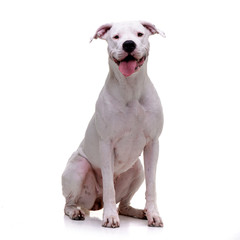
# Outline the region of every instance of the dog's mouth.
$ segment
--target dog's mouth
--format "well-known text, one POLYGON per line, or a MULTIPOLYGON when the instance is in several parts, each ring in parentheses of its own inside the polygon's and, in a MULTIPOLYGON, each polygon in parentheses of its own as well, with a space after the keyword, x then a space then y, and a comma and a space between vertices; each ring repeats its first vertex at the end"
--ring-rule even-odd
POLYGON ((128 77, 140 69, 140 68, 144 63, 145 59, 146 61, 146 56, 145 56, 140 59, 139 60, 135 58, 131 55, 129 54, 127 57, 120 61, 119 61, 113 57, 114 62, 119 66, 119 69, 122 74, 126 77, 128 77))

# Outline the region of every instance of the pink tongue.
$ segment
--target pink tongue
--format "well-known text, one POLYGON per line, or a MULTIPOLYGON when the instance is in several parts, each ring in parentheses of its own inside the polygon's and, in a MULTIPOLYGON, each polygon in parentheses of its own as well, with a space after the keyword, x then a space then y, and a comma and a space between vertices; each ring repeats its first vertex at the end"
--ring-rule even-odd
POLYGON ((137 61, 133 60, 127 62, 125 61, 120 62, 119 69, 122 74, 126 77, 127 77, 133 74, 134 73, 137 66, 137 61))

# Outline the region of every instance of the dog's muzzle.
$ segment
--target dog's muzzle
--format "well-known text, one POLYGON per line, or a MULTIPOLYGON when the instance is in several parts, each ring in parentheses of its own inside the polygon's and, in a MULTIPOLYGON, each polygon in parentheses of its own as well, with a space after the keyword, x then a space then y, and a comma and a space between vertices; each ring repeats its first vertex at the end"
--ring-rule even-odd
POLYGON ((146 56, 144 56, 140 59, 138 59, 133 56, 135 54, 132 54, 134 50, 135 50, 137 46, 135 42, 131 40, 128 40, 123 43, 122 48, 127 54, 128 52, 128 56, 121 60, 117 60, 117 59, 113 57, 114 62, 119 66, 119 71, 126 77, 128 77, 134 73, 139 70, 139 68, 143 65, 145 60, 146 60, 146 56))

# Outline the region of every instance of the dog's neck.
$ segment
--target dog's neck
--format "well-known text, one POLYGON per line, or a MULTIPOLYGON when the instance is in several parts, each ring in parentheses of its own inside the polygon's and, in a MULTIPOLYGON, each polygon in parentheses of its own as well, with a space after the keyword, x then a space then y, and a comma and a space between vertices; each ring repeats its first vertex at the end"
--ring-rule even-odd
POLYGON ((149 78, 147 74, 147 58, 141 68, 130 76, 126 77, 119 71, 118 66, 114 61, 109 58, 109 73, 106 81, 106 85, 107 89, 112 96, 124 104, 126 104, 133 101, 139 101, 142 95, 144 90, 144 86, 146 81, 149 81, 149 78))

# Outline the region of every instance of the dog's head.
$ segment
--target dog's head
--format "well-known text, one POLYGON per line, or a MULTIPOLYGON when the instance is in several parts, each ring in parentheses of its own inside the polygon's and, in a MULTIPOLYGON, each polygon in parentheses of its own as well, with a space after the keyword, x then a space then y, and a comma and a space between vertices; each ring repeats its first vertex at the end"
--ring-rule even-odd
POLYGON ((106 40, 108 43, 108 50, 110 59, 115 62, 118 66, 121 73, 126 77, 130 76, 135 72, 139 70, 144 63, 148 55, 149 49, 149 45, 148 36, 155 34, 159 34, 165 38, 165 33, 159 30, 152 24, 147 22, 139 21, 133 22, 128 22, 109 24, 105 24, 98 28, 92 40, 98 38, 106 40))

